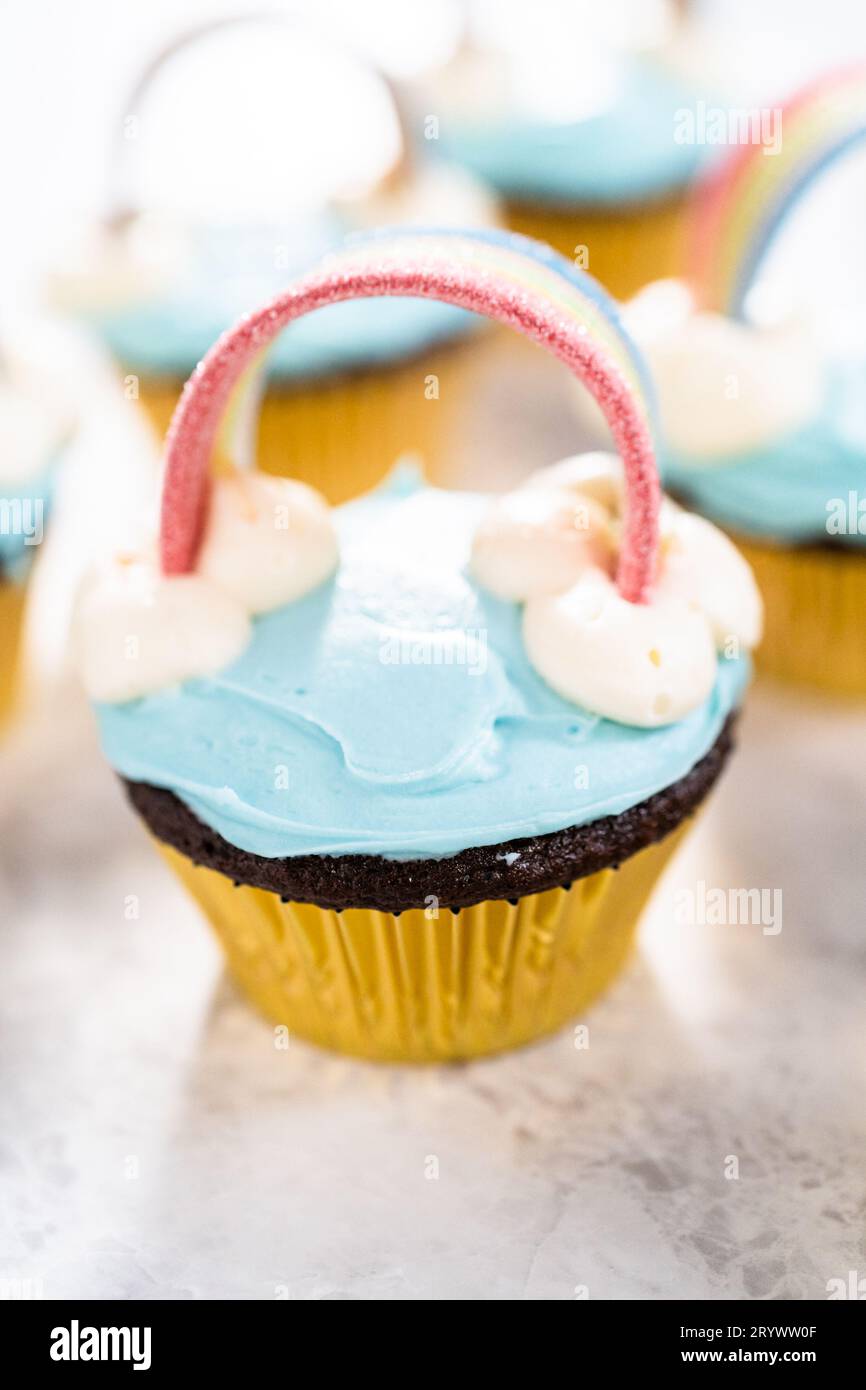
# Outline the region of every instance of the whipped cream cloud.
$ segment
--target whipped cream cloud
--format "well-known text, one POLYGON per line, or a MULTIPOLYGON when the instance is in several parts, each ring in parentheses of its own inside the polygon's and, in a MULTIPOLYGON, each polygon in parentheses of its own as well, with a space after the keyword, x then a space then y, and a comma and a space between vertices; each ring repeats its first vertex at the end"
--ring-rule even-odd
POLYGON ((731 656, 758 643, 761 629, 761 601, 750 569, 734 547, 712 524, 685 512, 666 499, 662 509, 659 571, 650 604, 627 603, 619 594, 615 582, 616 555, 622 526, 623 475, 620 460, 601 453, 567 460, 537 474, 495 505, 475 531, 471 564, 478 582, 498 596, 524 602, 523 635, 527 656, 539 674, 558 694, 605 718, 641 727, 656 727, 676 721, 699 706, 709 696, 716 678, 717 650, 731 656))
POLYGON ((212 488, 207 525, 195 574, 163 576, 154 554, 119 555, 84 584, 77 607, 76 628, 82 678, 92 699, 110 702, 126 702, 193 678, 214 675, 241 655, 251 636, 250 618, 296 600, 323 582, 335 569, 339 555, 329 504, 314 490, 296 481, 255 474, 216 479, 212 488))
POLYGON ((681 597, 645 605, 633 605, 620 597, 612 580, 597 569, 589 569, 564 593, 528 601, 524 613, 523 633, 528 657, 542 677, 565 698, 617 722, 652 728, 677 721, 708 698, 716 678, 716 656, 710 628, 700 610, 681 597))
POLYGON ((666 448, 700 467, 752 451, 800 429, 820 408, 824 386, 819 354, 804 327, 794 319, 772 326, 754 325, 698 309, 687 285, 671 280, 655 282, 641 292, 623 308, 624 324, 648 360, 658 396, 661 427, 666 448))
POLYGON ((589 567, 610 570, 613 558, 606 508, 590 497, 575 498, 560 490, 528 487, 497 500, 476 532, 473 549, 473 570, 487 589, 502 599, 517 601, 563 592, 589 567))
POLYGON ((120 556, 86 582, 78 599, 76 631, 81 673, 86 688, 92 699, 115 702, 132 700, 191 678, 215 674, 241 654, 250 638, 249 615, 240 603, 197 575, 162 576, 153 560, 143 556, 120 556))
POLYGON ((300 482, 256 473, 240 473, 220 480, 213 489, 205 533, 197 565, 197 574, 233 597, 252 613, 263 613, 295 600, 322 582, 334 571, 339 557, 330 506, 316 490, 300 482))

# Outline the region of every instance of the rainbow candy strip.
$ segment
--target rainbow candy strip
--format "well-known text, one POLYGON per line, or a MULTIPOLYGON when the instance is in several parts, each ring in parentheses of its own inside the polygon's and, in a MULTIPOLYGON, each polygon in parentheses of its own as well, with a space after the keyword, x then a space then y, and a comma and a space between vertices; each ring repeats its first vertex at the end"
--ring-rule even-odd
POLYGON ((408 229, 356 239, 331 255, 269 303, 249 315, 219 339, 187 383, 167 435, 161 518, 160 555, 164 574, 183 574, 194 568, 208 505, 211 463, 222 420, 239 382, 281 330, 303 315, 332 304, 353 299, 392 295, 438 299, 486 316, 520 331, 565 363, 595 396, 606 418, 625 468, 626 506, 617 582, 622 596, 633 603, 649 599, 657 560, 660 494, 653 442, 653 404, 642 360, 621 326, 616 305, 588 276, 538 244, 515 236, 408 229))
POLYGON ((460 243, 460 256, 502 271, 524 288, 544 295, 560 304, 565 312, 577 316, 596 340, 603 342, 612 362, 616 363, 640 400, 650 422, 655 426, 657 410, 655 392, 647 364, 622 323, 618 302, 593 278, 548 245, 517 233, 475 228, 469 231, 452 227, 390 227, 347 237, 346 248, 374 246, 380 241, 431 239, 445 243, 450 239, 460 243))
POLYGON ((693 226, 693 278, 705 307, 741 318, 745 300, 779 227, 816 178, 831 164, 866 137, 866 64, 827 74, 805 87, 781 107, 781 149, 769 155, 760 142, 741 146, 698 191, 693 226))
MULTIPOLYGON (((414 227, 398 226, 351 234, 345 240, 345 252, 355 259, 366 255, 374 258, 379 247, 398 245, 407 252, 413 243, 451 245, 463 263, 473 262, 483 269, 503 274, 520 288, 559 304, 564 315, 578 318, 593 339, 603 344, 611 363, 617 366, 641 405, 654 435, 658 421, 655 391, 647 364, 622 324, 619 305, 599 283, 546 244, 516 233, 474 228, 470 231, 451 227, 414 227)), ((263 352, 261 362, 253 363, 230 407, 233 417, 243 415, 248 407, 244 392, 258 390, 257 376, 267 356, 263 352)))

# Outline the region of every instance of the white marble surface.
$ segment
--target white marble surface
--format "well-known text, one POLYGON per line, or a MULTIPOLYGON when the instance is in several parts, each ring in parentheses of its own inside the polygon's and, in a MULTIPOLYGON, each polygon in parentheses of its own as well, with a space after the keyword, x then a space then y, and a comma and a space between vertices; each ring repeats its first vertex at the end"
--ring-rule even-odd
POLYGON ((588 1014, 590 1047, 576 1051, 570 1031, 517 1055, 451 1069, 388 1069, 324 1055, 297 1043, 284 1053, 226 981, 208 931, 160 865, 96 755, 86 713, 64 692, 64 721, 33 726, 4 751, 0 773, 0 1005, 2 1024, 0 1290, 30 1279, 48 1297, 569 1300, 582 1285, 592 1298, 822 1298, 828 1279, 866 1268, 863 1241, 865 1125, 863 783, 866 715, 758 690, 752 700, 738 757, 658 894, 632 965, 610 994, 588 1014), (754 926, 678 926, 674 894, 701 879, 714 886, 779 887, 783 892, 783 930, 770 937, 754 926), (141 898, 140 919, 124 918, 128 894, 141 898), (731 1154, 739 1160, 739 1179, 724 1177, 731 1154))

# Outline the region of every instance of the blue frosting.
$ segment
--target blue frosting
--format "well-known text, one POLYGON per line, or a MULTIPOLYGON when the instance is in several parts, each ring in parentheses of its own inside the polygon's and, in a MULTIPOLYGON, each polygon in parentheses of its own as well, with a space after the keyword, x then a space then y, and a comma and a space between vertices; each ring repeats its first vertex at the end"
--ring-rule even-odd
MULTIPOLYGON (((209 226, 198 231, 182 277, 160 296, 90 313, 87 318, 115 357, 131 370, 147 374, 186 377, 223 331, 249 311, 281 292, 300 272, 343 243, 345 228, 337 217, 325 215, 296 229, 209 226)), ((480 325, 481 319, 458 308, 426 299, 383 298, 332 305, 300 320, 282 334, 269 355, 269 374, 278 381, 300 381, 399 362, 420 352, 462 336, 480 325)))
POLYGON ((645 59, 622 60, 611 104, 582 120, 558 124, 510 118, 494 122, 460 123, 444 118, 440 143, 446 156, 459 161, 506 196, 559 204, 578 203, 603 207, 661 197, 687 187, 707 157, 706 146, 675 141, 676 112, 693 107, 695 94, 669 72, 645 59))
POLYGON ((830 363, 822 405, 817 414, 797 431, 755 451, 720 460, 693 459, 666 452, 661 461, 665 487, 683 494, 694 508, 728 528, 746 535, 795 542, 832 539, 849 545, 866 545, 866 517, 859 532, 850 494, 863 498, 866 484, 866 362, 830 363), (837 508, 840 503, 854 524, 842 534, 828 533, 828 519, 837 508))
POLYGON ((626 727, 589 714, 557 696, 533 671, 523 649, 520 606, 495 599, 476 586, 466 569, 473 531, 489 500, 480 496, 434 491, 404 471, 379 490, 336 511, 342 562, 335 578, 301 600, 255 620, 253 640, 240 658, 220 674, 125 704, 96 706, 106 756, 124 776, 171 789, 206 823, 233 845, 266 857, 367 852, 397 859, 452 855, 466 848, 569 827, 621 812, 683 776, 713 744, 728 714, 738 705, 750 669, 746 660, 720 661, 715 689, 704 705, 673 726, 650 731, 626 727))
POLYGON ((56 457, 51 459, 41 474, 24 482, 11 485, 0 484, 0 502, 4 504, 0 510, 0 578, 7 577, 20 581, 25 577, 33 561, 41 539, 37 529, 44 529, 53 498, 57 461, 56 457))

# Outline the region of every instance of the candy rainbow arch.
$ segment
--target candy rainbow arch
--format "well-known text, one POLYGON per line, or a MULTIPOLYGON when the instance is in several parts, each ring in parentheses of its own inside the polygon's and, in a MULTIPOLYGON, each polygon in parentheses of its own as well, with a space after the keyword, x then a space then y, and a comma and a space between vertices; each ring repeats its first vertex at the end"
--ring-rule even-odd
POLYGON ((781 149, 771 155, 760 142, 741 146, 697 192, 692 236, 693 278, 705 307, 741 318, 746 297, 780 225, 819 175, 852 147, 866 139, 866 65, 861 64, 823 76, 801 90, 781 107, 781 149))
POLYGON ((354 239, 262 308, 249 315, 219 339, 187 383, 168 431, 161 512, 160 561, 165 575, 186 573, 194 568, 207 508, 212 454, 222 418, 234 388, 254 359, 296 318, 330 304, 358 298, 392 295, 438 299, 497 320, 530 337, 566 364, 597 398, 624 464, 627 497, 617 582, 621 596, 632 602, 648 601, 656 569, 660 492, 653 445, 653 403, 643 362, 621 325, 616 305, 589 276, 539 245, 516 236, 409 229, 354 239))
POLYGON ((564 307, 571 302, 577 312, 585 317, 588 330, 606 341, 612 356, 620 362, 624 374, 641 398, 644 409, 655 427, 656 407, 655 391, 646 361, 623 325, 618 302, 594 279, 550 246, 521 234, 488 228, 473 228, 471 232, 453 227, 417 228, 384 228, 349 238, 349 246, 401 237, 431 238, 444 243, 450 238, 466 243, 470 241, 478 247, 477 259, 487 265, 510 266, 510 272, 527 288, 541 289, 564 307))

